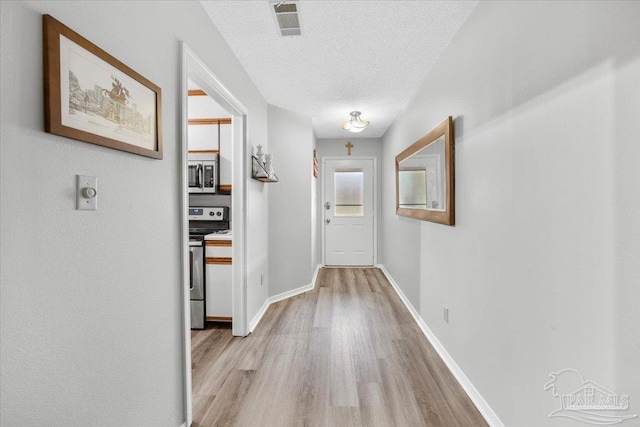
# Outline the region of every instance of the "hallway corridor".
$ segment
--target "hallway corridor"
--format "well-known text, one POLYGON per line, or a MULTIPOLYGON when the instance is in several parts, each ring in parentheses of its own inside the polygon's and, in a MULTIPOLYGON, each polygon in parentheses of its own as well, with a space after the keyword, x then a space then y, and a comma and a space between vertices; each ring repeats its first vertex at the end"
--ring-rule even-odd
POLYGON ((375 268, 321 268, 315 288, 311 291, 271 305, 253 333, 245 338, 232 337, 230 328, 215 328, 192 332, 192 354, 194 426, 466 426, 487 426, 485 421, 429 343, 381 271, 375 268))

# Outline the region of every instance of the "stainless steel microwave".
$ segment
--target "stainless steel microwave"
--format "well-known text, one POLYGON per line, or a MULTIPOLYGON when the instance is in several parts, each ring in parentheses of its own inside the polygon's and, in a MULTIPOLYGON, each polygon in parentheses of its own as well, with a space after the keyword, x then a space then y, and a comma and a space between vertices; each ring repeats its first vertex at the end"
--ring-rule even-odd
POLYGON ((189 153, 188 162, 188 193, 216 193, 218 184, 218 164, 217 155, 213 154, 195 154, 189 153))

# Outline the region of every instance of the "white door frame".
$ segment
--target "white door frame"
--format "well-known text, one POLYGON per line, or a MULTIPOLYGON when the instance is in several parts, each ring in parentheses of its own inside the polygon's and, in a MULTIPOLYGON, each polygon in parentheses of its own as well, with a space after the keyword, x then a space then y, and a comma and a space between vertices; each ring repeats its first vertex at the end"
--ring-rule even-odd
POLYGON ((181 42, 182 59, 181 92, 180 96, 182 125, 181 152, 182 158, 180 164, 181 199, 182 283, 182 300, 183 362, 183 386, 186 426, 190 426, 193 420, 191 362, 189 269, 188 234, 188 169, 187 165, 188 155, 187 133, 188 129, 188 77, 196 80, 216 102, 229 111, 234 120, 233 145, 232 219, 233 229, 233 261, 232 298, 232 333, 236 336, 245 336, 249 334, 247 314, 247 274, 246 257, 247 245, 246 232, 247 178, 249 174, 249 165, 245 155, 247 149, 248 111, 243 105, 190 49, 186 43, 181 42))
POLYGON ((318 217, 321 223, 322 245, 322 265, 326 267, 326 257, 325 214, 326 210, 324 206, 326 200, 325 185, 326 161, 331 160, 373 160, 373 247, 373 266, 378 266, 378 246, 377 242, 378 226, 377 228, 378 214, 377 185, 378 178, 377 169, 377 156, 322 156, 322 160, 321 183, 322 187, 320 208, 323 214, 318 217))

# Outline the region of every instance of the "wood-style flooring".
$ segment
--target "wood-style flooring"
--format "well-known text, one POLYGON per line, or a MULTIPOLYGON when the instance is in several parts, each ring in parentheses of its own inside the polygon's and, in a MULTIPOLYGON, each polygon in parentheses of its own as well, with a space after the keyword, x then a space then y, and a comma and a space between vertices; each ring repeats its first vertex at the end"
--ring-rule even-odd
POLYGON ((192 354, 194 426, 272 426, 276 427, 297 426, 483 426, 487 424, 425 337, 381 271, 374 268, 322 268, 319 273, 316 287, 311 291, 271 305, 252 334, 244 338, 232 337, 230 327, 218 327, 192 332, 192 354))

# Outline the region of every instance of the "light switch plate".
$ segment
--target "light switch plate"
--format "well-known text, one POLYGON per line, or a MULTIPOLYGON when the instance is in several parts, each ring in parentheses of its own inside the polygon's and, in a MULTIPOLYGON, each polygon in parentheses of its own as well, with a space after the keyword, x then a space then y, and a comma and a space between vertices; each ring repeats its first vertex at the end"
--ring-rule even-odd
POLYGON ((97 201, 98 195, 97 182, 97 178, 91 176, 77 175, 76 186, 76 202, 77 210, 97 210, 97 201))

